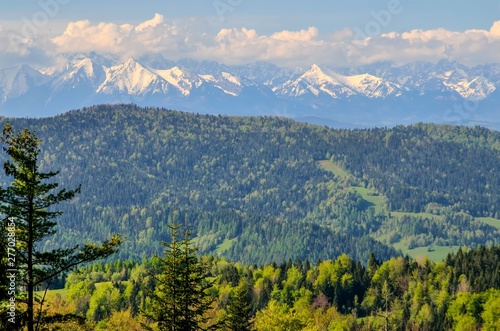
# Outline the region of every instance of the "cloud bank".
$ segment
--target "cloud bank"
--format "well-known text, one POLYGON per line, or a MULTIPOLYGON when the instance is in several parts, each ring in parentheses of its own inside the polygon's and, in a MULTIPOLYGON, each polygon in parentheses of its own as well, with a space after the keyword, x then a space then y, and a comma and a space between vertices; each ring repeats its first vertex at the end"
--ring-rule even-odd
POLYGON ((339 67, 354 66, 382 61, 390 61, 400 64, 418 61, 436 62, 443 59, 455 61, 471 66, 479 64, 499 62, 498 57, 500 50, 500 21, 494 22, 489 30, 470 30, 459 32, 442 29, 426 30, 413 30, 400 33, 394 32, 367 36, 349 28, 322 36, 316 27, 311 27, 298 31, 278 31, 269 35, 263 35, 250 28, 226 28, 213 32, 202 18, 177 21, 167 21, 161 14, 157 14, 151 19, 135 25, 131 24, 100 23, 94 24, 87 20, 70 22, 64 31, 53 37, 38 35, 33 30, 30 34, 19 31, 8 31, 0 24, 0 64, 15 61, 35 61, 35 58, 45 63, 48 58, 56 59, 59 54, 91 51, 116 54, 123 57, 136 57, 148 54, 158 53, 169 59, 193 58, 199 60, 213 60, 228 64, 244 64, 259 61, 266 61, 289 67, 306 67, 314 63, 339 67))

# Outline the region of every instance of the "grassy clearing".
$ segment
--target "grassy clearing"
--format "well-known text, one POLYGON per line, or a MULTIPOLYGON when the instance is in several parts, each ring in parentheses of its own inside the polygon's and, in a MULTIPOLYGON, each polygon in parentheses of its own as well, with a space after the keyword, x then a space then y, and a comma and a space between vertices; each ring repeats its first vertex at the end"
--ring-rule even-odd
POLYGON ((221 244, 217 246, 216 250, 217 254, 220 254, 228 250, 237 239, 238 238, 235 238, 231 239, 225 239, 221 244))
MULTIPOLYGON (((68 290, 66 289, 55 289, 53 290, 48 290, 46 295, 45 300, 49 300, 56 296, 56 295, 60 295, 63 299, 66 299, 68 296, 68 290)), ((44 295, 44 291, 36 291, 35 294, 40 297, 41 297, 44 295)))
MULTIPOLYGON (((376 214, 377 213, 381 212, 385 209, 383 207, 384 197, 379 195, 375 195, 371 194, 371 191, 363 187, 355 186, 351 186, 356 192, 362 196, 362 198, 366 201, 368 206, 374 206, 376 214)), ((349 173, 333 162, 329 160, 319 161, 319 166, 323 169, 331 172, 335 175, 344 179, 350 177, 349 173)))
POLYGON ((377 214, 384 211, 386 209, 383 207, 384 201, 384 197, 380 195, 375 195, 371 194, 370 195, 371 191, 363 187, 361 187, 355 186, 357 187, 352 187, 357 193, 361 195, 363 199, 373 206, 377 214))
POLYGON ((426 256, 431 260, 436 262, 444 260, 449 253, 456 252, 461 246, 432 246, 431 250, 427 247, 419 247, 412 249, 408 249, 406 245, 401 242, 398 242, 393 245, 394 248, 399 249, 406 255, 406 254, 415 259, 422 258, 426 256))
POLYGON ((349 177, 349 173, 347 172, 339 166, 329 160, 322 160, 324 161, 319 161, 319 166, 323 169, 327 171, 329 171, 335 174, 335 175, 345 179, 345 178, 349 177))
POLYGON ((484 223, 494 227, 500 229, 500 220, 494 218, 488 217, 479 217, 475 219, 484 223))

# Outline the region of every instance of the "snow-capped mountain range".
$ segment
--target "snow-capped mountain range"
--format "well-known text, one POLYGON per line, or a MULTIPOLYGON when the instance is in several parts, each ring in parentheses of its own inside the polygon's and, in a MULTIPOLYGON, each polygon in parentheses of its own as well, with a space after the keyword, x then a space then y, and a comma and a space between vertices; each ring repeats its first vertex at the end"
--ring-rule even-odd
POLYGON ((316 123, 346 127, 403 124, 420 121, 479 124, 497 128, 500 121, 499 112, 500 64, 483 65, 470 68, 454 62, 442 61, 436 64, 421 62, 398 66, 392 63, 381 63, 353 68, 332 68, 314 64, 308 68, 282 68, 269 63, 258 63, 241 66, 229 66, 214 62, 200 62, 192 60, 170 61, 158 55, 151 55, 136 59, 122 60, 114 56, 91 53, 68 56, 66 65, 62 67, 34 68, 26 65, 12 68, 0 68, 0 116, 50 116, 69 110, 101 103, 131 103, 204 113, 242 115, 270 115, 285 116, 316 123))

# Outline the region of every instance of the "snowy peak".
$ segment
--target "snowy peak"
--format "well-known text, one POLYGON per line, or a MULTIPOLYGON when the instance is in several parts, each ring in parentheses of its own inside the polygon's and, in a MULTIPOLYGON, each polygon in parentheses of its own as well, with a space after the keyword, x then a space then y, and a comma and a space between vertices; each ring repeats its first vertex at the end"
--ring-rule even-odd
POLYGON ((84 58, 82 59, 78 59, 68 62, 66 69, 54 78, 52 84, 54 91, 60 91, 69 89, 74 90, 82 88, 95 90, 105 79, 105 71, 103 67, 95 63, 89 58, 84 58))
POLYGON ((382 98, 393 94, 398 96, 402 94, 401 89, 401 85, 383 79, 369 74, 362 74, 353 76, 345 77, 345 83, 352 89, 361 94, 374 98, 382 98))
POLYGON ((160 77, 170 84, 176 88, 185 96, 189 95, 191 91, 194 87, 198 87, 202 84, 202 80, 198 77, 186 69, 176 66, 172 68, 165 70, 160 70, 150 69, 154 72, 160 77))
POLYGON ((398 67, 391 63, 383 63, 376 65, 371 65, 355 68, 356 71, 361 71, 366 72, 394 83, 402 88, 402 92, 416 92, 421 95, 425 95, 431 91, 438 92, 454 92, 459 94, 463 98, 470 100, 482 100, 495 91, 500 79, 500 65, 496 64, 484 65, 473 68, 469 68, 456 62, 445 61, 441 61, 436 64, 425 62, 417 62, 408 64, 398 67))
POLYGON ((447 72, 448 76, 443 77, 443 85, 449 89, 456 92, 461 96, 466 99, 475 101, 484 99, 486 97, 491 93, 497 89, 494 84, 486 79, 484 76, 473 76, 471 77, 465 73, 460 73, 458 74, 453 72, 451 73, 447 72))
POLYGON ((321 94, 325 94, 333 98, 339 98, 343 96, 349 96, 355 93, 351 90, 345 87, 336 79, 332 73, 326 73, 318 66, 314 64, 310 67, 311 68, 296 79, 291 79, 287 81, 281 86, 275 88, 275 92, 281 95, 291 97, 302 97, 311 94, 318 97, 321 94))
POLYGON ((26 65, 21 66, 0 70, 0 92, 2 102, 6 101, 9 98, 13 98, 21 96, 28 92, 31 89, 42 85, 49 81, 51 78, 26 65))
POLYGON ((397 84, 369 74, 346 76, 335 72, 328 68, 322 68, 315 64, 310 67, 311 68, 295 80, 289 80, 280 88, 276 89, 281 95, 295 96, 299 96, 311 93, 317 96, 322 93, 325 93, 333 98, 337 98, 346 97, 359 94, 372 98, 379 98, 394 94, 399 95, 401 87, 397 84))
POLYGON ((339 78, 343 77, 326 68, 323 71, 317 64, 313 64, 308 71, 305 72, 299 79, 305 80, 312 84, 318 85, 325 84, 329 84, 341 86, 343 85, 339 79, 339 78))
POLYGON ((221 90, 225 93, 229 95, 235 96, 239 95, 242 91, 244 85, 252 85, 250 84, 243 84, 241 78, 235 76, 228 72, 223 71, 212 74, 199 74, 198 76, 208 83, 221 90))
POLYGON ((240 82, 239 78, 236 77, 227 72, 222 72, 222 77, 227 81, 235 85, 240 86, 241 86, 241 82, 240 82))
MULTIPOLYGON (((238 113, 245 109, 245 115, 288 115, 294 113, 298 116, 311 118, 329 113, 334 109, 353 107, 364 110, 363 120, 369 119, 375 106, 387 113, 399 109, 394 115, 396 117, 418 108, 415 114, 406 116, 409 122, 423 116, 417 100, 424 100, 426 113, 433 113, 430 120, 442 119, 447 116, 433 114, 453 107, 465 100, 480 101, 483 106, 497 111, 499 93, 496 88, 500 85, 500 64, 483 65, 469 68, 458 63, 442 61, 438 63, 420 62, 400 66, 387 62, 353 68, 335 68, 314 64, 305 70, 284 68, 265 62, 235 66, 226 65, 211 61, 199 61, 187 59, 174 62, 166 59, 160 55, 150 55, 124 61, 111 54, 83 53, 67 55, 63 58, 65 64, 37 70, 29 66, 10 68, 0 68, 0 114, 28 114, 36 116, 32 109, 39 108, 47 116, 72 108, 79 108, 99 103, 133 102, 143 105, 165 106, 182 110, 203 111, 214 113, 238 113)), ((473 116, 483 116, 481 112, 476 112, 473 116)))
POLYGON ((167 93, 169 90, 169 83, 155 73, 142 66, 142 65, 131 58, 124 63, 105 69, 105 80, 97 89, 97 93, 111 94, 116 93, 124 94, 141 95, 160 93, 167 93))
POLYGON ((78 61, 75 63, 75 67, 78 68, 78 73, 79 73, 87 77, 95 77, 95 69, 94 64, 91 59, 86 58, 78 61))

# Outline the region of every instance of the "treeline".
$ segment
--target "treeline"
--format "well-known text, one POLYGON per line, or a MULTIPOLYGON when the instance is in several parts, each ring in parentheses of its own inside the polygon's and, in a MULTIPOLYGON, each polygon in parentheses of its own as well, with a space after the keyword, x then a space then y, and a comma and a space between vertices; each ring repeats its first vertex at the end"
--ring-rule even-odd
MULTIPOLYGON (((411 245, 467 244, 473 246, 499 244, 499 231, 487 225, 476 225, 471 218, 456 216, 461 212, 474 216, 498 217, 500 175, 497 170, 500 159, 499 133, 480 128, 465 128, 430 125, 419 125, 389 129, 337 130, 295 122, 288 119, 265 117, 232 117, 191 114, 154 108, 141 108, 131 105, 101 105, 48 118, 11 120, 14 127, 34 129, 42 140, 41 168, 47 170, 62 169, 56 179, 64 187, 82 186, 82 193, 73 201, 60 206, 63 215, 56 236, 44 242, 45 248, 68 247, 90 240, 101 241, 115 233, 121 233, 127 240, 114 258, 136 259, 161 253, 153 243, 168 240, 165 222, 174 209, 189 219, 202 253, 226 256, 230 260, 261 264, 308 258, 312 260, 332 258, 345 253, 360 261, 366 261, 371 250, 384 260, 400 254, 388 245, 397 240, 397 234, 414 237, 411 245), (358 194, 348 188, 353 184, 366 187, 385 196, 385 211, 379 214, 358 194), (390 211, 430 211, 448 216, 423 222, 412 217, 408 220, 390 217, 390 211), (351 178, 344 179, 320 168, 317 161, 330 159, 350 172, 351 178), (384 244, 376 239, 393 236, 384 244), (394 222, 401 228, 388 228, 394 222), (463 232, 452 231, 458 225, 463 232)), ((7 180, 0 177, 0 184, 7 185, 7 180)), ((0 126, 7 120, 0 117, 0 126)))
MULTIPOLYGON (((218 330, 231 330, 220 321, 226 320, 231 307, 237 304, 245 315, 248 327, 255 330, 476 330, 495 330, 500 323, 500 247, 480 248, 460 251, 448 256, 445 261, 436 263, 427 260, 417 261, 400 257, 381 262, 371 255, 365 266, 344 255, 334 260, 319 261, 312 263, 308 260, 258 266, 229 262, 222 258, 207 256, 199 258, 208 270, 207 278, 214 283, 205 293, 213 302, 206 315, 207 325, 216 325, 218 330)), ((155 287, 155 273, 159 261, 154 258, 140 262, 122 261, 98 264, 84 268, 68 277, 66 284, 67 296, 58 295, 51 298, 49 310, 62 310, 75 313, 86 320, 86 324, 79 326, 82 330, 88 328, 113 331, 125 326, 128 330, 140 330, 146 321, 143 313, 150 309, 151 299, 148 295, 155 287)))

